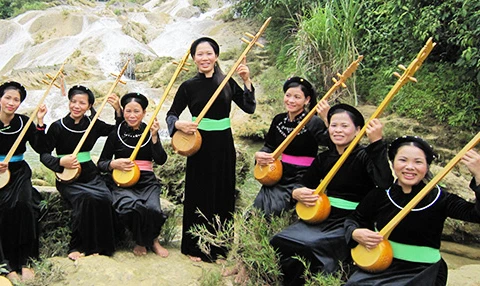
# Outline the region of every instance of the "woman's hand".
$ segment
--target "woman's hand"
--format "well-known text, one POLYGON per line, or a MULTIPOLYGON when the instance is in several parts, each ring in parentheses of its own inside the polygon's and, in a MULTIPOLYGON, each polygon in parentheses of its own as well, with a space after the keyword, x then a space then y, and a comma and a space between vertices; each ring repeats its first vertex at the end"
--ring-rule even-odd
POLYGON ((157 119, 158 118, 155 118, 153 124, 151 126, 150 130, 152 137, 152 143, 155 144, 157 143, 158 139, 158 132, 160 128, 160 124, 157 119))
POLYGON ((259 151, 255 153, 255 159, 257 163, 261 166, 265 166, 274 162, 275 161, 271 153, 268 153, 259 151))
POLYGON ((251 86, 250 73, 248 66, 246 64, 246 58, 245 56, 241 64, 237 67, 236 71, 237 73, 242 79, 245 85, 250 91, 252 90, 251 86))
POLYGON ((8 170, 8 163, 4 162, 0 162, 0 174, 2 174, 8 170))
POLYGON ((322 100, 320 101, 319 101, 316 107, 316 110, 318 115, 324 122, 327 127, 328 125, 328 121, 327 116, 328 118, 328 112, 330 108, 330 106, 327 100, 322 100))
POLYGON ((112 170, 115 169, 122 171, 131 171, 135 164, 128 158, 119 158, 121 159, 116 159, 111 161, 110 163, 110 167, 112 170))
POLYGON ((80 167, 80 164, 77 159, 75 155, 70 154, 70 155, 63 156, 60 160, 60 166, 61 166, 68 169, 76 169, 80 167))
POLYGON ((298 188, 294 190, 293 189, 292 196, 293 198, 298 201, 309 207, 313 207, 316 203, 319 198, 319 195, 315 194, 313 189, 305 188, 307 187, 301 187, 303 188, 298 188))
POLYGON ((381 123, 379 119, 375 118, 369 122, 367 126, 366 133, 370 143, 372 143, 382 139, 383 124, 381 123))
POLYGON ((382 236, 377 232, 375 232, 365 228, 356 228, 352 233, 352 238, 360 244, 367 248, 368 249, 372 249, 376 247, 379 243, 383 241, 383 236, 382 236))
POLYGON ((37 114, 37 125, 39 126, 43 126, 44 124, 43 119, 47 112, 47 108, 45 104, 41 104, 39 107, 37 114))
POLYGON ((117 116, 121 116, 122 112, 121 108, 120 103, 119 97, 114 93, 113 93, 108 96, 107 102, 114 108, 117 115, 117 116))
POLYGON ((192 134, 198 130, 198 124, 194 122, 179 120, 175 122, 175 128, 187 134, 192 134))
POLYGON ((471 149, 462 157, 461 162, 467 167, 474 177, 477 185, 480 185, 480 154, 474 150, 472 149, 471 149))

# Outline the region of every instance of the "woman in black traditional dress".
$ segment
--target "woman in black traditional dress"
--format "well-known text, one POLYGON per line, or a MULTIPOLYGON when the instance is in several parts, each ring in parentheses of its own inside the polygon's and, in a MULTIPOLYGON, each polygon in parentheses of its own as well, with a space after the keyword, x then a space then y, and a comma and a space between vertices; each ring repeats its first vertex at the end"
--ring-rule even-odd
POLYGON ((39 254, 38 245, 39 233, 38 222, 38 215, 40 196, 37 190, 32 187, 31 179, 32 171, 23 157, 27 141, 38 154, 44 151, 44 140, 45 128, 43 121, 46 111, 45 105, 41 105, 37 114, 37 125, 24 126, 29 119, 27 116, 14 113, 26 97, 27 93, 25 88, 17 82, 6 82, 0 86, 0 175, 10 170, 10 180, 0 191, 0 264, 6 264, 7 278, 13 281, 20 281, 17 273, 21 271, 23 281, 33 279, 35 273, 29 266, 29 259, 37 259, 39 254), (27 131, 9 163, 3 163, 4 159, 24 127, 27 131))
MULTIPOLYGON (((441 257, 439 249, 444 222, 449 217, 466 221, 480 223, 480 154, 473 150, 469 150, 461 160, 474 175, 469 187, 475 192, 476 203, 470 203, 456 195, 445 192, 438 185, 423 198, 420 202, 394 229, 389 237, 389 241, 393 249, 393 262, 386 270, 376 273, 370 273, 360 270, 353 273, 346 285, 399 285, 446 285, 448 271, 446 263, 441 257)), ((430 176, 429 167, 435 156, 432 147, 421 138, 410 136, 405 136, 396 139, 390 146, 388 153, 394 172, 398 179, 390 188, 371 191, 358 206, 355 212, 345 220, 345 236, 350 247, 354 247, 359 243, 368 248, 374 248, 384 239, 372 226, 378 230, 383 228, 409 201, 421 191, 426 184, 430 176)))
MULTIPOLYGON (((382 125, 378 119, 370 120, 367 130, 367 134, 370 144, 366 147, 357 145, 327 187, 326 193, 331 203, 331 211, 329 217, 324 221, 318 224, 309 224, 300 220, 274 236, 271 240, 271 245, 279 252, 282 271, 285 285, 300 285, 304 283, 303 275, 305 270, 302 263, 295 256, 304 257, 310 264, 310 271, 315 272, 333 273, 338 270, 341 263, 349 257, 349 250, 345 242, 343 225, 345 217, 353 211, 358 203, 370 190, 376 186, 386 187, 392 183, 393 179, 388 163, 385 144, 382 139, 382 125)), ((338 104, 329 109, 327 119, 329 124, 328 131, 331 139, 336 147, 319 154, 303 176, 299 187, 293 190, 292 195, 294 199, 303 203, 308 206, 313 206, 318 198, 313 192, 337 161, 364 125, 364 119, 360 112, 352 106, 344 104, 338 104)))
MULTIPOLYGON (((299 182, 302 176, 313 161, 318 152, 318 145, 327 146, 329 142, 325 124, 319 116, 313 116, 305 126, 300 131, 284 151, 281 160, 283 170, 281 180, 273 186, 262 186, 254 202, 254 206, 264 212, 266 216, 274 215, 278 215, 283 211, 287 211, 291 209, 295 203, 292 198, 292 191, 295 184, 299 182)), ((326 117, 329 107, 327 101, 322 101, 317 108, 316 99, 316 93, 313 87, 306 79, 299 77, 291 77, 283 85, 284 96, 283 100, 287 112, 281 113, 275 116, 271 124, 268 132, 265 138, 265 144, 255 155, 256 163, 263 166, 273 163, 272 153, 289 135, 305 117, 308 113, 310 108, 316 108, 326 122, 326 117)))
MULTIPOLYGON (((147 255, 147 248, 151 248, 153 252, 162 257, 168 257, 168 250, 162 247, 158 240, 161 228, 166 219, 160 205, 161 186, 154 173, 152 160, 160 166, 167 161, 167 155, 161 143, 158 133, 160 126, 156 119, 138 153, 135 162, 140 169, 140 178, 134 186, 123 188, 116 185, 110 175, 106 181, 113 193, 113 204, 121 221, 132 233, 136 244, 133 251, 136 256, 147 255)), ((114 169, 125 171, 130 171, 134 165, 129 158, 147 125, 141 121, 145 117, 148 100, 144 95, 137 93, 128 93, 122 97, 121 102, 124 112, 124 120, 108 137, 98 163, 99 168, 104 172, 110 172, 114 169)))
POLYGON ((202 37, 193 42, 190 50, 192 58, 197 66, 198 72, 196 76, 182 83, 177 92, 166 119, 171 137, 178 130, 191 134, 198 131, 202 138, 202 145, 198 152, 187 159, 183 222, 181 250, 183 254, 187 255, 194 261, 211 261, 216 260, 218 256, 226 257, 226 249, 212 246, 210 254, 203 253, 197 245, 198 239, 189 232, 193 225, 204 225, 213 232, 212 225, 214 216, 218 215, 222 223, 232 220, 235 203, 235 172, 236 154, 234 146, 229 117, 232 101, 236 103, 242 110, 250 114, 254 112, 256 105, 253 86, 250 80, 248 67, 244 64, 238 65, 237 72, 244 82, 243 90, 232 77, 197 127, 195 122, 179 120, 179 116, 187 106, 192 116, 197 117, 225 77, 218 65, 219 46, 212 38, 202 37), (206 218, 201 217, 197 211, 201 212, 206 218))
MULTIPOLYGON (((54 172, 63 172, 64 168, 74 169, 81 167, 81 174, 74 182, 66 183, 56 180, 56 188, 72 208, 71 238, 69 248, 68 257, 73 260, 77 260, 81 256, 94 254, 113 255, 115 247, 114 212, 112 206, 112 197, 110 191, 102 179, 96 166, 91 159, 90 152, 99 137, 108 135, 116 127, 100 120, 96 121, 76 157, 71 155, 91 122, 91 118, 85 114, 92 106, 95 100, 93 92, 85 86, 77 85, 68 90, 69 108, 69 114, 53 123, 49 128, 47 134, 47 150, 41 156, 42 163, 54 172), (55 148, 57 157, 50 154, 55 148)), ((121 110, 117 96, 112 94, 107 101, 114 107, 117 120, 121 117, 121 110)))

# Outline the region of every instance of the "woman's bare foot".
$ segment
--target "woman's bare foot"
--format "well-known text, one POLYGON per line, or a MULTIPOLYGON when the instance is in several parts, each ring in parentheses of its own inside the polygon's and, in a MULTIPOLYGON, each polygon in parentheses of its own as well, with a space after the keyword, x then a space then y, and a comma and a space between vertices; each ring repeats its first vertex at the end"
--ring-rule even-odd
POLYGON ((35 274, 33 270, 34 269, 24 267, 23 269, 22 267, 22 280, 25 281, 30 281, 34 279, 35 278, 35 274))
POLYGON ((6 276, 6 278, 10 280, 13 284, 19 283, 20 282, 20 278, 18 274, 16 273, 18 272, 13 271, 9 273, 6 276))
POLYGON ((85 256, 85 254, 83 253, 77 252, 79 251, 74 251, 68 254, 68 258, 74 261, 76 261, 81 257, 85 256))
POLYGON ((152 249, 156 255, 157 254, 158 256, 165 257, 163 258, 168 257, 169 253, 168 250, 161 246, 158 240, 156 239, 154 239, 152 249))
POLYGON ((145 246, 143 246, 135 245, 134 249, 133 250, 134 255, 138 256, 142 256, 147 254, 147 251, 145 246))
POLYGON ((196 262, 198 262, 202 261, 200 257, 193 256, 189 255, 187 255, 191 261, 196 262))

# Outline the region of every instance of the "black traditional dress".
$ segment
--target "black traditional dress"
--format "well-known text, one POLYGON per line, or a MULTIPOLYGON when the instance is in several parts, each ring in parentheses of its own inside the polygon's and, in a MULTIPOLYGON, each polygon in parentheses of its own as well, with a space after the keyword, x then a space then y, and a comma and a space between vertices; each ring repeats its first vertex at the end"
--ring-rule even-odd
MULTIPOLYGON (((187 159, 185 193, 181 250, 183 254, 199 257, 206 261, 213 261, 219 256, 226 256, 226 250, 212 246, 209 255, 203 254, 197 245, 198 238, 189 233, 192 226, 203 224, 212 232, 214 231, 210 224, 216 214, 223 223, 232 219, 235 203, 235 172, 236 156, 229 118, 232 100, 244 111, 250 114, 254 112, 256 105, 253 87, 251 92, 246 87, 242 88, 231 78, 225 87, 206 114, 205 118, 200 123, 198 129, 202 138, 202 145, 198 152, 187 159), (198 214, 198 210, 204 215, 206 220, 198 214)), ((182 83, 177 92, 173 104, 167 114, 167 123, 171 137, 176 132, 175 123, 184 109, 188 106, 190 112, 194 118, 199 114, 218 87, 213 78, 206 78, 204 74, 198 72, 196 76, 182 83)))
MULTIPOLYGON (((136 244, 140 246, 151 247, 154 240, 159 236, 161 228, 165 221, 166 217, 161 208, 160 202, 161 186, 153 171, 152 160, 157 164, 161 165, 165 163, 167 159, 167 155, 161 143, 160 139, 153 145, 149 132, 137 155, 135 160, 141 171, 139 180, 136 184, 130 187, 123 188, 116 185, 111 176, 107 176, 107 183, 113 194, 113 204, 121 222, 131 231, 136 244)), ((139 139, 145 129, 146 124, 142 123, 139 129, 135 130, 128 126, 127 122, 122 122, 108 137, 98 163, 99 169, 104 172, 111 172, 110 163, 112 159, 129 158, 139 139)))
MULTIPOLYGON (((326 146, 330 142, 325 124, 319 117, 313 116, 310 121, 306 124, 283 152, 281 160, 283 170, 281 179, 278 183, 272 186, 262 186, 254 202, 254 207, 262 210, 267 216, 272 215, 278 215, 283 211, 288 211, 296 204, 292 198, 292 192, 294 185, 298 183, 305 172, 312 163, 318 152, 318 145, 326 146)), ((263 152, 272 153, 277 148, 305 117, 307 113, 305 110, 292 121, 290 120, 287 113, 278 114, 274 118, 265 139, 265 145, 259 150, 263 152)))
POLYGON ((25 125, 29 119, 27 116, 15 114, 9 125, 5 127, 0 120, 0 161, 4 160, 6 155, 10 150, 23 128, 28 128, 26 133, 8 165, 10 173, 10 181, 6 186, 0 189, 0 264, 7 264, 6 268, 10 271, 20 271, 22 267, 26 266, 30 258, 37 259, 39 254, 38 249, 39 230, 38 226, 39 204, 41 197, 38 191, 32 187, 31 177, 32 173, 30 167, 22 157, 26 149, 27 140, 37 153, 44 152, 45 127, 37 127, 33 124, 27 127, 25 125))
MULTIPOLYGON (((379 140, 365 147, 357 146, 347 159, 329 184, 326 191, 332 207, 329 217, 324 221, 318 224, 308 224, 302 221, 298 221, 273 237, 270 244, 279 251, 281 266, 284 276, 285 285, 300 285, 304 283, 303 278, 304 267, 300 261, 292 257, 299 256, 306 258, 311 264, 311 272, 317 272, 332 273, 338 270, 341 263, 349 259, 349 249, 344 238, 344 230, 343 225, 345 217, 353 211, 360 200, 375 186, 388 186, 392 183, 393 179, 387 158, 386 147, 383 141, 379 140)), ((335 147, 319 154, 302 178, 301 185, 313 189, 317 187, 340 157, 335 147)))
MULTIPOLYGON (((108 135, 116 127, 97 119, 81 148, 77 158, 81 166, 80 176, 74 181, 69 184, 56 180, 56 188, 72 208, 72 214, 71 239, 68 253, 76 251, 89 255, 96 253, 104 255, 113 255, 115 248, 115 220, 112 205, 112 194, 102 179, 96 166, 90 158, 90 152, 99 137, 108 135)), ((84 116, 77 125, 71 117, 67 116, 53 123, 48 130, 47 135, 48 150, 40 156, 42 163, 54 172, 63 172, 64 168, 60 164, 60 158, 65 155, 72 154, 91 122, 90 117, 84 116), (54 157, 50 153, 55 149, 58 157, 54 157)))
MULTIPOLYGON (((441 237, 445 220, 449 217, 470 222, 480 223, 480 187, 473 179, 470 185, 476 196, 476 203, 470 203, 456 195, 445 192, 438 186, 431 191, 420 202, 393 230, 389 238, 393 251, 394 258, 391 266, 384 271, 377 273, 369 273, 359 270, 351 276, 346 285, 388 285, 392 286, 409 285, 446 285, 447 279, 447 267, 440 254, 441 237)), ((413 188, 410 194, 405 194, 399 185, 394 184, 387 190, 376 190, 369 193, 359 205, 354 213, 346 219, 345 224, 346 231, 345 236, 350 247, 354 247, 358 244, 352 237, 352 232, 359 227, 374 230, 374 223, 377 230, 381 229, 417 194, 426 186, 423 182, 413 188)))

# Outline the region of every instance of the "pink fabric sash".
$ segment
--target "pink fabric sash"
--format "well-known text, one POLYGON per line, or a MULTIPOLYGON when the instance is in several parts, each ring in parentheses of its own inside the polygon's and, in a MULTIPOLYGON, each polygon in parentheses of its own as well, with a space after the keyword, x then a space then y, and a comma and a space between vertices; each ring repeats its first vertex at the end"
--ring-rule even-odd
POLYGON ((136 165, 138 166, 141 171, 149 171, 153 172, 153 165, 152 161, 142 160, 135 160, 136 165))
POLYGON ((302 156, 296 156, 290 155, 283 153, 282 155, 282 159, 281 159, 283 162, 295 165, 304 166, 310 166, 314 159, 314 157, 302 156))

